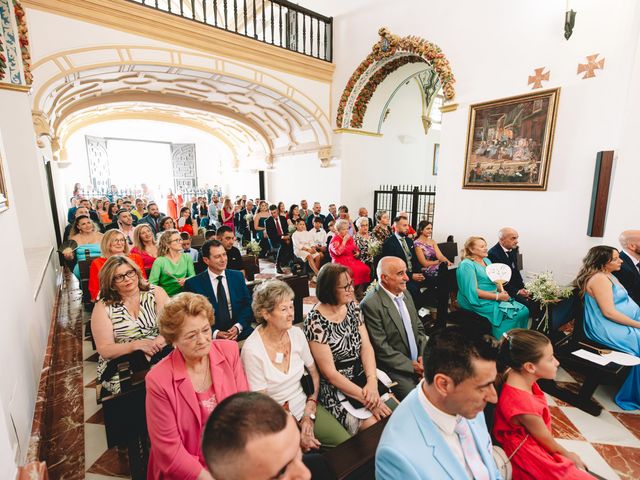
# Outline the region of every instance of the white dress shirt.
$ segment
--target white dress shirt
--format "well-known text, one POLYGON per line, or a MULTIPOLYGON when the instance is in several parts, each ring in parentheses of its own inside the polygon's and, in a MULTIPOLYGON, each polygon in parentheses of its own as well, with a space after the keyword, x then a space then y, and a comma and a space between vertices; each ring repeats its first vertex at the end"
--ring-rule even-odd
MULTIPOLYGON (((405 301, 404 302, 405 293, 403 292, 396 296, 385 288, 380 282, 379 284, 380 288, 389 296, 397 310, 401 318, 403 318, 403 313, 399 309, 396 299, 403 300, 400 302, 405 313, 407 314, 408 318, 411 318, 410 312, 408 310, 405 301)), ((406 333, 409 334, 409 332, 406 333)))
MULTIPOLYGON (((214 294, 217 300, 218 276, 222 276, 222 282, 226 295, 229 312, 230 317, 233 318, 233 315, 230 295, 225 271, 219 274, 212 272, 211 269, 207 269, 212 286, 214 294)), ((234 325, 238 330, 238 334, 242 333, 243 326, 239 323, 235 323, 234 325)), ((214 329, 213 334, 213 339, 217 338, 217 335, 220 329, 214 329)))
POLYGON ((327 242, 327 235, 326 231, 322 228, 318 229, 317 231, 314 227, 313 229, 309 231, 311 232, 314 244, 320 246, 325 247, 327 242))
POLYGON ((473 480, 473 475, 466 462, 463 452, 459 437, 454 430, 461 417, 457 415, 450 415, 440 410, 431 403, 424 392, 423 385, 424 379, 418 385, 418 394, 420 402, 432 422, 437 426, 441 433, 445 442, 455 457, 464 467, 467 474, 468 478, 473 480))

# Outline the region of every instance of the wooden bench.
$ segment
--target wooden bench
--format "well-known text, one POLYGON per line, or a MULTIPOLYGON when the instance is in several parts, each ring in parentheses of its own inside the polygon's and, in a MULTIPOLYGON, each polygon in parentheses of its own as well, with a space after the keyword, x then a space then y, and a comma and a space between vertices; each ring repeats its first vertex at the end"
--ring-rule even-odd
POLYGON ((611 350, 611 348, 588 339, 585 334, 583 317, 584 313, 583 302, 576 291, 571 297, 562 301, 550 309, 550 337, 554 346, 555 355, 563 368, 584 375, 584 379, 577 394, 561 388, 553 381, 540 382, 540 386, 545 392, 558 398, 592 415, 598 416, 603 408, 591 398, 598 386, 602 384, 610 384, 619 385, 623 383, 631 368, 612 363, 602 366, 573 355, 576 350, 583 349, 597 354, 601 349, 611 350), (573 333, 567 333, 560 329, 571 321, 574 321, 573 333))
POLYGON ((360 432, 338 446, 323 454, 325 458, 339 480, 362 480, 375 478, 375 453, 385 426, 389 418, 389 416, 367 429, 360 432))
POLYGON ((85 309, 90 310, 93 308, 93 304, 88 287, 89 285, 90 268, 91 264, 97 257, 90 257, 90 250, 85 249, 85 260, 78 261, 78 265, 80 276, 80 285, 82 292, 82 299, 85 309))
POLYGON ((255 278, 255 274, 260 273, 259 260, 257 256, 253 255, 242 255, 242 261, 243 269, 245 273, 245 277, 247 281, 253 281, 255 278))

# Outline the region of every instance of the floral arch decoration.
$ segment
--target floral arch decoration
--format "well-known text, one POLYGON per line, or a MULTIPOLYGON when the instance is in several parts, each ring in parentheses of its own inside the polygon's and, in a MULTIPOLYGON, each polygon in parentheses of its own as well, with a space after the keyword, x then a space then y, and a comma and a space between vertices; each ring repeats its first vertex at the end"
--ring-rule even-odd
POLYGON ((390 33, 386 27, 379 28, 380 40, 373 46, 372 51, 360 64, 353 73, 346 85, 338 105, 336 123, 338 128, 351 129, 357 129, 362 128, 364 118, 369 102, 377 88, 390 74, 399 68, 410 63, 426 63, 431 66, 438 76, 442 88, 445 101, 452 101, 455 97, 455 79, 448 60, 440 48, 435 44, 417 36, 400 37, 390 33))

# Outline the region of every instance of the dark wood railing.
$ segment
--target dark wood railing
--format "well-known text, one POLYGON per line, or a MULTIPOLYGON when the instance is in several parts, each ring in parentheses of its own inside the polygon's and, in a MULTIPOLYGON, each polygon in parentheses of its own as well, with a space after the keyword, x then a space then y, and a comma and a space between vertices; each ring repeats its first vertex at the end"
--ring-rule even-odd
POLYGON ((237 34, 308 56, 329 62, 332 62, 332 18, 324 16, 285 0, 127 0, 141 5, 237 34))
POLYGON ((415 228, 417 228, 419 221, 426 220, 433 222, 435 207, 436 190, 435 186, 417 186, 403 185, 399 186, 381 185, 378 189, 374 191, 374 212, 377 216, 378 211, 385 211, 389 213, 391 220, 400 212, 403 211, 408 212, 410 224, 415 228))

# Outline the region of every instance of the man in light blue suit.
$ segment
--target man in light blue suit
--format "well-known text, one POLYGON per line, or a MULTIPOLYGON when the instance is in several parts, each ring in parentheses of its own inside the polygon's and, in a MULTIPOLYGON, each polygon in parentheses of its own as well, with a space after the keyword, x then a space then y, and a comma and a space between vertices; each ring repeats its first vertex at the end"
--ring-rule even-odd
POLYGON ((455 327, 449 327, 432 335, 427 343, 423 357, 424 369, 424 378, 418 385, 402 402, 394 412, 385 428, 376 453, 376 480, 452 479, 502 480, 492 456, 492 444, 482 412, 488 402, 495 403, 498 397, 493 384, 497 375, 496 362, 498 351, 494 341, 488 337, 471 338, 455 327))

